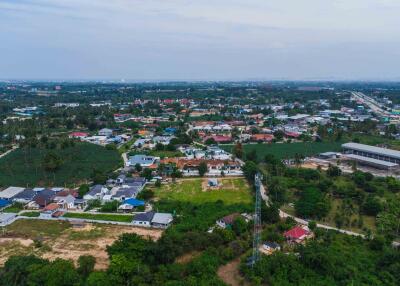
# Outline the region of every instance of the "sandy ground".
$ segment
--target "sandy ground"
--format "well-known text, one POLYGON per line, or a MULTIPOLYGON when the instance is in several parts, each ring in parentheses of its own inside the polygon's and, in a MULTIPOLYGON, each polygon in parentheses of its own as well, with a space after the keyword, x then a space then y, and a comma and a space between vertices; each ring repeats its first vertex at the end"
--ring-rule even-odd
POLYGON ((202 253, 198 251, 194 251, 189 253, 188 253, 181 256, 177 258, 176 258, 175 262, 181 264, 186 264, 190 262, 195 258, 199 256, 202 253))
POLYGON ((108 256, 106 251, 106 247, 114 242, 122 233, 135 233, 141 236, 154 240, 159 239, 162 234, 162 230, 139 228, 126 226, 96 225, 88 224, 83 228, 68 228, 59 236, 53 239, 46 239, 43 241, 44 247, 38 249, 34 247, 33 240, 24 238, 14 237, 0 238, 0 265, 3 265, 9 256, 15 255, 34 254, 53 261, 55 258, 70 259, 76 263, 80 255, 93 255, 96 259, 96 269, 106 269, 109 264, 108 256))
POLYGON ((249 285, 249 284, 245 282, 243 277, 240 275, 239 268, 240 262, 240 258, 238 258, 234 260, 225 265, 224 265, 219 268, 217 273, 219 277, 222 281, 228 285, 233 286, 244 286, 249 285))

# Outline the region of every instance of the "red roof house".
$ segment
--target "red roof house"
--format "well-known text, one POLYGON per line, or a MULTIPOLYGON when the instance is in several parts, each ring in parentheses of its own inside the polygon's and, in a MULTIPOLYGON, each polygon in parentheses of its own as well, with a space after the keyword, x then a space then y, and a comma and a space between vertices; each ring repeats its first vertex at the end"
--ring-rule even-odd
POLYGON ((297 226, 289 230, 284 233, 284 237, 288 240, 293 242, 300 243, 309 237, 310 237, 311 233, 307 230, 299 226, 297 226))

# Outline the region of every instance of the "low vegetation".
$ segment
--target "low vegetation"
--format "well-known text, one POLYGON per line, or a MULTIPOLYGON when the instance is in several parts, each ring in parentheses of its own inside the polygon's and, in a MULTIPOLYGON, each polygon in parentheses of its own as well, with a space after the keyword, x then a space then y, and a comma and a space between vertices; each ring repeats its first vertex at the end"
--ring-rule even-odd
POLYGON ((54 146, 48 146, 50 149, 41 146, 20 148, 6 156, 0 159, 0 186, 10 186, 10 185, 34 187, 35 186, 69 185, 92 179, 95 173, 106 173, 111 171, 118 167, 121 161, 119 154, 116 150, 109 150, 100 146, 88 143, 76 143, 63 148, 54 146))

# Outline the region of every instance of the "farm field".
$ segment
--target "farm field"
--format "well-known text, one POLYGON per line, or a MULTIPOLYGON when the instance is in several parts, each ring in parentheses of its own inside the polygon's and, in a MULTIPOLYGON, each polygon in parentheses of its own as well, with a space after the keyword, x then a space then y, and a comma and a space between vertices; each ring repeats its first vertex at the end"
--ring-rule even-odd
MULTIPOLYGON (((306 156, 315 155, 323 152, 332 151, 340 151, 342 142, 297 142, 293 143, 284 143, 262 144, 244 144, 243 149, 245 154, 255 150, 257 154, 259 161, 262 161, 267 154, 273 154, 276 158, 283 159, 287 159, 294 158, 296 154, 300 154, 306 156)), ((220 145, 221 148, 229 152, 231 152, 234 145, 220 145)))
POLYGON ((117 150, 108 150, 104 147, 88 143, 76 143, 75 146, 62 149, 50 150, 41 148, 19 149, 0 159, 0 186, 22 186, 26 187, 43 186, 56 186, 73 185, 89 179, 94 169, 104 172, 108 172, 117 168, 122 160, 117 150), (46 171, 43 166, 44 157, 50 152, 55 152, 62 160, 60 167, 54 172, 46 171))
POLYGON ((72 228, 68 222, 33 220, 19 220, 6 227, 0 238, 0 265, 4 264, 8 257, 15 255, 25 255, 34 254, 46 259, 53 260, 59 258, 66 259, 70 259, 76 263, 80 255, 93 255, 96 259, 95 269, 106 269, 109 264, 108 255, 106 251, 107 245, 111 245, 122 233, 135 233, 141 236, 155 240, 161 238, 162 230, 147 229, 124 226, 90 224, 86 224, 84 228, 72 228))
POLYGON ((242 203, 251 203, 252 199, 251 190, 244 178, 219 178, 218 181, 221 185, 216 188, 209 188, 207 185, 207 178, 192 178, 190 179, 182 179, 173 184, 163 185, 159 188, 154 188, 156 198, 159 199, 175 201, 190 202, 195 204, 199 204, 213 202, 220 200, 224 202, 227 205, 242 203))

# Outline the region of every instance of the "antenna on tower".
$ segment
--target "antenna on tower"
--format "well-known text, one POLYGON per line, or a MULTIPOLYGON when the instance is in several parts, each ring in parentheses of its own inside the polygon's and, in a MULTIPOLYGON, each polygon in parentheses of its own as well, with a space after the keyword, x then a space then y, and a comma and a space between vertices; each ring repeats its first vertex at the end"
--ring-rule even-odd
POLYGON ((262 184, 262 176, 259 172, 255 176, 255 198, 256 196, 255 205, 254 220, 253 241, 253 252, 249 262, 250 266, 253 267, 259 259, 260 257, 259 249, 260 245, 261 235, 261 195, 260 191, 262 184))

